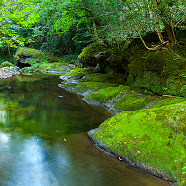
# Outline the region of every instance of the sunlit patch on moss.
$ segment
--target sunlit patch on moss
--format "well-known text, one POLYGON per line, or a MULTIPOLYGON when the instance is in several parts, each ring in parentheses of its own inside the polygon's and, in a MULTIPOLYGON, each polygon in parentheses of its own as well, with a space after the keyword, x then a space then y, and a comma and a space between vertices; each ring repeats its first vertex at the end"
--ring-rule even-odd
POLYGON ((99 91, 94 92, 91 94, 87 96, 88 101, 89 100, 93 100, 101 102, 105 102, 112 99, 117 97, 118 96, 126 93, 131 91, 130 88, 131 87, 125 86, 118 86, 116 87, 110 87, 103 89, 97 90, 99 91))
POLYGON ((173 98, 169 97, 165 98, 167 97, 162 97, 164 98, 160 100, 162 101, 157 102, 153 107, 153 108, 157 108, 169 105, 174 104, 180 103, 186 101, 186 98, 177 98, 171 97, 173 98))
POLYGON ((131 111, 138 110, 147 108, 147 107, 150 103, 151 102, 157 101, 157 99, 155 100, 154 98, 150 98, 146 96, 142 96, 135 94, 130 94, 126 95, 123 95, 123 97, 117 101, 116 100, 115 108, 120 109, 118 110, 131 111))
POLYGON ((111 83, 121 84, 125 84, 126 80, 126 79, 125 75, 121 74, 108 74, 96 73, 92 73, 94 74, 89 74, 84 77, 83 77, 82 81, 93 81, 97 82, 96 81, 100 82, 111 83))
POLYGON ((83 82, 81 83, 69 83, 63 84, 63 86, 69 88, 73 88, 77 90, 77 91, 84 92, 90 90, 94 90, 110 87, 114 87, 118 85, 116 84, 110 84, 99 82, 83 82))
POLYGON ((77 69, 73 69, 66 75, 69 76, 72 78, 81 78, 86 75, 89 74, 93 73, 93 68, 75 68, 77 69))

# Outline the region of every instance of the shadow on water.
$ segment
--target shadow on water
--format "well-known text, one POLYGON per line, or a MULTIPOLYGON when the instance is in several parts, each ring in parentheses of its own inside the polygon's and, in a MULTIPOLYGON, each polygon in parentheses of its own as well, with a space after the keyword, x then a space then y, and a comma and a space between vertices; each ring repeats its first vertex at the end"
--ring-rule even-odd
POLYGON ((13 88, 0 92, 0 122, 1 126, 0 139, 0 185, 13 186, 106 186, 162 186, 167 184, 152 176, 126 166, 108 156, 92 145, 85 132, 96 127, 103 121, 111 115, 101 108, 89 105, 83 101, 80 96, 68 92, 62 89, 57 86, 60 81, 57 77, 34 77, 34 79, 30 76, 21 76, 5 80, 0 83, 13 88))

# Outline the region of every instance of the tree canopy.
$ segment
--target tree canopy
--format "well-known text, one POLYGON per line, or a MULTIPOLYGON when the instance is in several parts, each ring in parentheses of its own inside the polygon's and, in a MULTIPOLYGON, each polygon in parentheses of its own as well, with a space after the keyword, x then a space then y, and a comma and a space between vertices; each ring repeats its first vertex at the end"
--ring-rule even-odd
POLYGON ((101 42, 107 45, 118 45, 124 41, 125 42, 133 38, 139 38, 145 43, 142 38, 147 32, 151 31, 156 32, 161 44, 168 40, 171 42, 177 42, 175 34, 176 29, 184 29, 186 26, 186 8, 184 0, 146 0, 142 1, 124 0, 70 0, 48 0, 44 1, 40 0, 0 0, 0 46, 9 45, 9 47, 15 47, 18 45, 27 45, 30 43, 31 47, 46 50, 58 55, 63 54, 70 54, 78 52, 84 47, 93 42, 101 42))

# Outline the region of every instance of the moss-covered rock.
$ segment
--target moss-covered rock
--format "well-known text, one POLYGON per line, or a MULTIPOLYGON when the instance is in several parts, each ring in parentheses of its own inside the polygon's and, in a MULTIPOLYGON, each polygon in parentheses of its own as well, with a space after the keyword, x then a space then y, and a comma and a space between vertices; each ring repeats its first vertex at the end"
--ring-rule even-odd
POLYGON ((96 90, 105 88, 110 87, 114 87, 118 85, 116 84, 109 84, 101 82, 84 82, 80 83, 67 83, 62 85, 67 88, 74 89, 79 92, 82 93, 86 92, 87 91, 96 90))
POLYGON ((86 66, 91 66, 95 67, 95 72, 108 73, 113 72, 125 74, 127 68, 128 62, 124 51, 126 46, 125 45, 120 48, 121 49, 115 48, 107 48, 106 46, 99 44, 93 44, 83 49, 82 53, 80 54, 78 58, 80 63, 81 63, 86 66))
POLYGON ((124 84, 126 83, 126 76, 122 74, 108 74, 96 73, 92 73, 94 74, 89 74, 83 77, 82 81, 87 81, 102 82, 109 83, 124 84))
POLYGON ((127 93, 131 91, 130 87, 126 86, 120 86, 122 85, 115 87, 110 87, 98 90, 99 91, 94 92, 91 94, 87 96, 87 100, 92 101, 92 100, 102 102, 107 102, 107 101, 112 99, 114 98, 116 99, 117 97, 122 95, 123 94, 127 93))
POLYGON ((67 75, 66 73, 66 76, 70 76, 70 78, 75 79, 80 79, 86 75, 94 73, 93 72, 93 68, 74 68, 76 69, 72 69, 67 75))
POLYGON ((14 57, 16 58, 18 57, 22 57, 20 56, 27 58, 31 57, 40 58, 45 58, 46 56, 47 55, 43 52, 35 49, 23 47, 20 47, 17 51, 14 57))
POLYGON ((159 101, 153 105, 153 108, 158 108, 169 105, 174 104, 180 103, 186 101, 186 98, 176 97, 163 97, 160 99, 159 97, 159 101))
POLYGON ((154 51, 147 52, 142 44, 138 44, 137 46, 130 47, 127 49, 128 53, 128 60, 131 62, 128 66, 128 71, 129 73, 127 81, 129 85, 132 85, 136 87, 140 87, 149 90, 154 93, 159 95, 166 94, 181 96, 186 96, 183 90, 183 87, 186 83, 185 79, 186 65, 186 58, 185 56, 186 50, 185 46, 182 46, 174 44, 170 44, 164 48, 154 51))
POLYGON ((38 63, 44 62, 43 61, 51 63, 52 62, 56 62, 60 61, 60 59, 52 56, 46 53, 39 50, 38 50, 24 47, 20 47, 17 51, 14 57, 17 62, 18 62, 18 66, 23 67, 29 67, 33 64, 38 63))
POLYGON ((130 93, 132 94, 122 95, 124 96, 120 99, 116 101, 115 108, 120 110, 127 111, 132 111, 144 109, 148 107, 149 105, 149 107, 153 104, 159 100, 157 99, 145 96, 139 95, 134 93, 130 93))
POLYGON ((184 177, 182 174, 182 168, 185 162, 186 156, 185 150, 186 144, 186 113, 186 101, 178 104, 173 104, 159 108, 153 109, 149 109, 137 111, 133 111, 123 112, 114 116, 102 123, 98 129, 93 135, 96 139, 100 141, 113 152, 114 152, 123 159, 128 161, 137 162, 137 163, 133 165, 140 165, 150 171, 154 168, 170 176, 172 180, 175 180, 179 185, 183 185, 184 177))
POLYGON ((96 58, 95 56, 101 52, 104 52, 106 49, 106 47, 100 44, 92 44, 90 45, 83 49, 83 50, 78 57, 79 62, 83 64, 84 65, 89 66, 93 66, 94 68, 97 64, 96 58))

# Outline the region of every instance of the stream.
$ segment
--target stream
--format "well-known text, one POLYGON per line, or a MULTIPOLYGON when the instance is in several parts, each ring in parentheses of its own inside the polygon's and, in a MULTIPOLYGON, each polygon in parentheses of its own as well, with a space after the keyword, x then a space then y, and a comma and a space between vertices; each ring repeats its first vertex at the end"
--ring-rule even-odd
POLYGON ((86 132, 94 128, 98 127, 100 123, 112 115, 100 107, 89 105, 83 101, 81 96, 69 92, 57 86, 61 81, 58 76, 24 75, 16 76, 10 79, 0 80, 0 87, 7 86, 0 91, 0 181, 0 185, 5 186, 166 186, 168 184, 155 177, 138 170, 125 165, 96 148, 89 139, 86 132))

